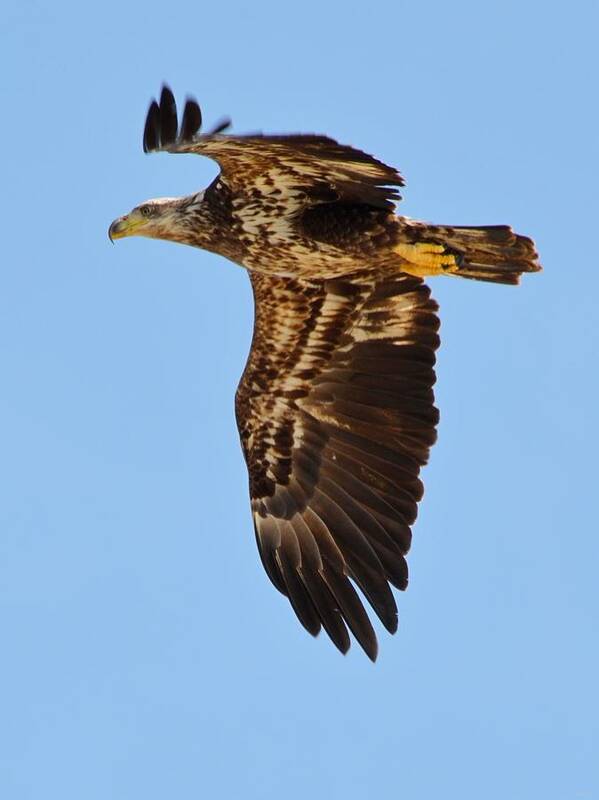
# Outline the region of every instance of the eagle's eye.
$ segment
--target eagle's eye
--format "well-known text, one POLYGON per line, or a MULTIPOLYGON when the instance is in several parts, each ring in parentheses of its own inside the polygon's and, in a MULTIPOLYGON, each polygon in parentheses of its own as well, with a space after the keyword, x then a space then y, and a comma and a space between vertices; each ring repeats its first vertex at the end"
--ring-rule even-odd
POLYGON ((151 206, 147 205, 143 205, 138 208, 140 212, 143 217, 147 217, 151 216, 152 212, 152 210, 151 206))

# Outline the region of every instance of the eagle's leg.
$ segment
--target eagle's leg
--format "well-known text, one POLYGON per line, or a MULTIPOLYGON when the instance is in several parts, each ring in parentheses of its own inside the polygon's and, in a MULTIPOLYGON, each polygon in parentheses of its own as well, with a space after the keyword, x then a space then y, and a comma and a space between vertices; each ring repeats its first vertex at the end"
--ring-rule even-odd
POLYGON ((402 258, 401 271, 420 277, 458 272, 463 262, 462 254, 446 245, 433 242, 423 241, 419 242, 394 244, 393 251, 402 258))

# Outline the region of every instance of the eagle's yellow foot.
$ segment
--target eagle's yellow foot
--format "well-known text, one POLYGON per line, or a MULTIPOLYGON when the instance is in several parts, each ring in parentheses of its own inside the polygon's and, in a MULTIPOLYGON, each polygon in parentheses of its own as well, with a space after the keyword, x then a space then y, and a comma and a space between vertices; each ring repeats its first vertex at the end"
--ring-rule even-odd
POLYGON ((463 259, 461 255, 445 245, 431 242, 400 243, 394 246, 394 252, 398 254, 404 262, 401 267, 402 271, 419 277, 423 277, 441 274, 454 273, 458 271, 462 263, 463 259))

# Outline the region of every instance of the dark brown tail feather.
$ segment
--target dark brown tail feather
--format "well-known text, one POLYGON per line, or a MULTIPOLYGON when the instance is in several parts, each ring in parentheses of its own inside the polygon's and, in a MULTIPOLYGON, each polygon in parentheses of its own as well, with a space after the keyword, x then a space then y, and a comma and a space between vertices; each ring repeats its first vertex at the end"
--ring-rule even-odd
POLYGON ((454 275, 471 279, 507 284, 518 284, 522 273, 541 271, 534 243, 530 238, 516 234, 508 225, 467 227, 436 226, 434 235, 463 256, 463 262, 454 275))

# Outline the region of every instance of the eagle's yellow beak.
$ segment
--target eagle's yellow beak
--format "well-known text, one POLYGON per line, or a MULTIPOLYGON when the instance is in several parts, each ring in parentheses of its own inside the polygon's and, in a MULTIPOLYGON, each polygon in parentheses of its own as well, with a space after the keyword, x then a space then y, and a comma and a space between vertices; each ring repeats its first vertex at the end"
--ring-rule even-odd
POLYGON ((143 217, 139 217, 132 215, 125 215, 112 222, 109 228, 108 235, 111 241, 133 235, 135 230, 145 221, 143 217))

